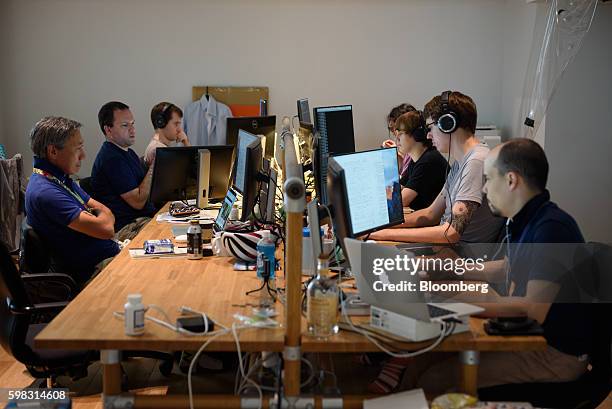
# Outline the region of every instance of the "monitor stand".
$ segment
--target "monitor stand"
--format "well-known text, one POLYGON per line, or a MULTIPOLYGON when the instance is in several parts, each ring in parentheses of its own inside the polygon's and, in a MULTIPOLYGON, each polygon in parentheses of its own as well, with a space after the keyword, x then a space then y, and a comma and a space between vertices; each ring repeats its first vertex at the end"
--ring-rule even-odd
POLYGON ((209 185, 210 175, 210 161, 211 155, 209 150, 205 149, 199 149, 198 152, 198 187, 196 201, 196 206, 201 209, 207 208, 208 204, 209 185))

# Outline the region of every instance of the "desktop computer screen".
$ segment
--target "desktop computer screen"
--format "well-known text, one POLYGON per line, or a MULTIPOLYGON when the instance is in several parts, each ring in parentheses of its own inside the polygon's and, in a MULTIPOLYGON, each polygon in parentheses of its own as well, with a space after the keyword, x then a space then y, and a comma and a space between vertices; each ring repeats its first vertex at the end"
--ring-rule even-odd
POLYGON ((313 109, 315 124, 315 128, 318 135, 316 145, 313 161, 315 177, 315 188, 322 204, 328 204, 326 184, 328 163, 327 163, 329 156, 346 153, 350 153, 355 151, 354 133, 352 111, 352 105, 341 105, 343 106, 319 107, 313 109))
POLYGON ((229 145, 211 146, 168 147, 157 149, 150 196, 152 202, 157 205, 162 205, 168 201, 193 199, 197 198, 199 166, 199 151, 205 149, 210 152, 210 173, 208 191, 209 200, 222 200, 230 184, 230 174, 232 167, 233 146, 229 145))
POLYGON ((234 184, 235 188, 242 194, 242 212, 241 221, 247 221, 252 212, 257 195, 258 183, 258 175, 262 168, 263 152, 261 138, 243 130, 239 130, 236 157, 234 184))
POLYGON ((243 117, 227 118, 227 144, 235 146, 238 140, 238 136, 239 130, 243 130, 255 135, 260 135, 265 137, 265 157, 270 159, 274 156, 276 121, 276 116, 263 116, 261 117, 243 117))
POLYGON ((266 223, 274 223, 276 190, 278 182, 278 172, 271 166, 271 162, 267 159, 263 158, 263 162, 262 173, 266 176, 265 181, 262 181, 259 193, 259 220, 266 223))
POLYGON ((333 210, 334 227, 339 240, 343 246, 344 237, 353 238, 379 229, 403 223, 404 219, 397 161, 396 148, 387 148, 330 157, 329 162, 328 182, 327 186, 330 203, 333 210))
POLYGON ((298 118, 299 122, 309 123, 312 124, 310 113, 309 103, 307 98, 303 98, 305 99, 301 99, 297 100, 297 104, 298 118))

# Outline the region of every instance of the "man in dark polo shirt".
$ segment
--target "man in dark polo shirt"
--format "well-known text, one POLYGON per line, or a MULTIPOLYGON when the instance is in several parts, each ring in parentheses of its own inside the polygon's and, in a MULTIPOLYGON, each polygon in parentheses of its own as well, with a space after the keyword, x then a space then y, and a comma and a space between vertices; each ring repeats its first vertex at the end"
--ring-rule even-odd
POLYGON ((100 270, 106 260, 115 256, 119 251, 118 244, 112 240, 114 233, 114 216, 108 208, 92 198, 73 182, 69 175, 77 173, 85 156, 83 141, 80 131, 81 124, 69 119, 58 117, 47 117, 40 120, 31 131, 31 148, 34 154, 34 169, 26 190, 26 208, 28 224, 39 234, 45 243, 79 282, 84 283, 100 270))
MULTIPOLYGON (((576 299, 562 299, 560 295, 579 290, 570 274, 574 274, 574 256, 584 240, 576 221, 551 201, 547 189, 548 163, 543 149, 534 141, 520 138, 512 140, 493 149, 485 160, 484 170, 486 181, 483 189, 493 214, 508 218, 506 238, 509 242, 506 259, 485 263, 485 270, 465 274, 462 279, 506 283, 507 295, 500 295, 490 291, 480 305, 485 308, 484 317, 525 316, 534 319, 542 325, 548 348, 543 351, 481 352, 478 375, 478 386, 483 387, 513 383, 574 381, 587 370, 589 349, 592 342, 594 319, 589 304, 578 304, 576 299)), ((459 380, 449 375, 449 366, 454 364, 447 361, 431 367, 419 380, 419 384, 429 391, 441 392, 459 380)), ((475 294, 463 294, 456 299, 463 301, 473 301, 475 294)))
POLYGON ((135 123, 134 118, 128 106, 120 102, 113 101, 103 105, 98 114, 99 124, 106 140, 102 145, 96 157, 92 170, 92 189, 96 198, 110 208, 115 216, 115 224, 116 238, 121 241, 133 238, 156 211, 149 199, 153 170, 153 165, 145 172, 138 156, 130 147, 135 143, 135 123))

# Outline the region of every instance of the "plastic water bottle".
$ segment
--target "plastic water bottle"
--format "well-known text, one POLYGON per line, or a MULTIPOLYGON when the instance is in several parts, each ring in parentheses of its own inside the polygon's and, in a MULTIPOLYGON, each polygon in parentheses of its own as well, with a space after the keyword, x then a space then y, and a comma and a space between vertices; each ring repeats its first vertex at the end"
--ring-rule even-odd
POLYGON ((257 251, 257 274, 258 278, 263 278, 265 271, 265 259, 270 263, 269 272, 270 276, 269 279, 274 279, 275 275, 275 268, 276 264, 275 257, 275 251, 276 249, 275 242, 271 239, 269 231, 266 230, 261 233, 262 237, 258 242, 256 247, 257 251))

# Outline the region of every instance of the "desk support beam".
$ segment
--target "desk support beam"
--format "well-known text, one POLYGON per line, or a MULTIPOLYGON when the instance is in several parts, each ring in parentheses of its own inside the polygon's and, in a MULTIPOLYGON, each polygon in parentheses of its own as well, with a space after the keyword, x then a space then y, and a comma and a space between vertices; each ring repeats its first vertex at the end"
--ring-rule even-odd
POLYGON ((287 217, 285 228, 286 241, 285 254, 286 315, 285 320, 286 326, 284 364, 284 395, 288 398, 294 398, 299 396, 300 390, 301 355, 300 351, 301 329, 301 286, 303 213, 305 206, 305 190, 303 178, 303 169, 297 158, 293 135, 290 131, 290 121, 286 117, 283 121, 283 129, 281 134, 283 151, 283 173, 285 180, 283 185, 284 197, 284 205, 287 217))
POLYGON ((102 350, 100 354, 101 362, 103 366, 103 394, 106 396, 119 395, 121 392, 121 377, 120 356, 120 352, 117 350, 102 350))
POLYGON ((477 396, 478 382, 478 367, 480 359, 480 354, 478 351, 470 350, 460 352, 460 360, 462 368, 461 371, 461 386, 463 391, 468 394, 473 396, 477 396))
MULTIPOLYGON (((291 403, 287 399, 283 399, 281 406, 282 409, 360 409, 363 407, 363 400, 367 398, 366 396, 354 395, 349 395, 341 397, 327 397, 318 395, 314 396, 294 396, 291 403)), ((255 409, 259 407, 259 398, 248 398, 231 395, 194 395, 194 407, 200 409, 255 409)), ((173 395, 134 395, 134 405, 129 407, 135 409, 143 408, 154 409, 170 409, 189 408, 189 400, 187 396, 173 395)), ((261 407, 265 409, 277 408, 278 401, 276 396, 264 395, 261 407)))

